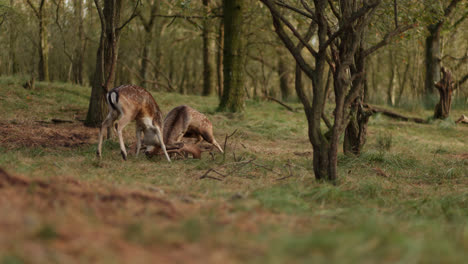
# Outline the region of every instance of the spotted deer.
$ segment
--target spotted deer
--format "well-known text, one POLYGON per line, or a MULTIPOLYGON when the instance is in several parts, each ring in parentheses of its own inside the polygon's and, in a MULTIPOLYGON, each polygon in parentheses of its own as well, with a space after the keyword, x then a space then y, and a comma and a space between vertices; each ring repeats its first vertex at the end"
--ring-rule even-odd
MULTIPOLYGON (((223 151, 221 147, 215 139, 213 135, 213 128, 212 124, 205 115, 186 105, 182 105, 174 108, 167 114, 164 120, 164 128, 163 130, 165 143, 171 145, 182 141, 182 137, 192 137, 197 138, 196 144, 204 140, 212 144, 223 154, 223 151)), ((196 146, 190 145, 185 146, 189 152, 193 154, 196 146)))
POLYGON ((138 155, 141 148, 141 134, 144 133, 143 142, 147 147, 146 151, 150 151, 158 145, 163 151, 168 161, 171 161, 167 153, 162 133, 163 115, 158 105, 150 93, 141 87, 133 85, 123 85, 113 89, 107 93, 106 98, 109 109, 109 113, 101 126, 99 133, 99 140, 97 154, 101 158, 102 148, 103 134, 106 129, 111 126, 115 129, 119 139, 122 157, 125 161, 127 158, 127 154, 122 135, 122 131, 124 127, 134 120, 136 121, 136 134, 137 144, 136 155, 138 155))

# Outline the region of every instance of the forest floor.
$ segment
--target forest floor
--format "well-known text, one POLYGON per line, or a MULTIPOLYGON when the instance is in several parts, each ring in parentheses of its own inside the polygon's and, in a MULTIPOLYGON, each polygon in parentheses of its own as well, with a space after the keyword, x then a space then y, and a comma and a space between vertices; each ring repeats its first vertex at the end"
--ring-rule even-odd
MULTIPOLYGON (((274 102, 248 100, 244 114, 216 113, 217 98, 153 92, 154 97, 165 113, 177 105, 188 104, 206 114, 213 124, 215 137, 223 146, 228 134, 225 156, 218 152, 204 153, 201 160, 175 159, 169 164, 164 158, 129 155, 129 161, 122 161, 116 138, 104 142, 102 161, 95 157, 98 129, 84 127, 81 122, 86 116, 90 88, 60 83, 37 83, 35 90, 24 90, 21 78, 0 77, 0 226, 0 263, 395 263, 462 263, 468 259, 468 125, 455 125, 451 119, 421 124, 392 120, 378 114, 370 119, 368 141, 361 156, 352 158, 339 153, 339 181, 337 185, 317 182, 313 176, 311 151, 304 114, 290 112, 274 102), (69 120, 71 123, 54 123, 52 119, 69 120)), ((392 109, 401 113, 425 118, 431 116, 432 110, 421 109, 409 111, 392 109)), ((135 138, 133 124, 125 129, 124 138, 130 150, 135 138)), ((452 120, 468 112, 468 106, 452 110, 452 120)), ((296 103, 288 103, 295 107, 301 107, 296 103)))

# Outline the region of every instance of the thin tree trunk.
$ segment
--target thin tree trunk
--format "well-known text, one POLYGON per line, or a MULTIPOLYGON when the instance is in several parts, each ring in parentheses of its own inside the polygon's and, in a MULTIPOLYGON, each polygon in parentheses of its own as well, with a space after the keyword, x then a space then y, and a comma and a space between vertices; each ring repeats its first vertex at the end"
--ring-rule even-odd
POLYGON ((223 62, 224 42, 224 26, 223 19, 220 19, 219 27, 218 40, 219 46, 218 44, 217 57, 217 70, 218 92, 218 96, 221 100, 222 97, 223 91, 223 84, 224 80, 223 73, 223 62))
POLYGON ((78 24, 78 44, 76 45, 74 58, 73 63, 73 76, 74 82, 78 84, 83 85, 84 60, 86 44, 84 28, 83 11, 83 0, 74 0, 74 10, 75 20, 78 24))
POLYGON ((39 51, 39 63, 38 67, 39 79, 41 81, 49 81, 48 55, 49 50, 48 41, 48 37, 47 24, 46 17, 44 13, 44 4, 42 4, 38 10, 39 28, 39 47, 38 45, 39 51))
POLYGON ((291 86, 290 88, 291 80, 291 75, 287 65, 287 61, 286 61, 285 57, 280 55, 278 59, 278 76, 279 74, 280 87, 281 97, 283 101, 287 100, 291 97, 292 91, 291 86))
MULTIPOLYGON (((10 20, 9 27, 9 37, 8 58, 8 74, 13 75, 17 73, 18 71, 18 66, 16 58, 16 48, 17 32, 14 28, 13 24, 10 20)), ((14 9, 15 8, 14 4, 14 0, 10 0, 10 7, 14 9)))
POLYGON ((391 106, 394 106, 395 100, 395 94, 394 90, 395 90, 394 86, 395 76, 395 68, 393 56, 393 52, 391 51, 389 51, 390 69, 391 73, 387 88, 387 104, 391 106))
POLYGON ((238 112, 242 111, 244 108, 244 97, 245 91, 243 86, 244 84, 244 80, 243 63, 245 54, 243 42, 242 30, 244 22, 242 16, 246 4, 245 0, 224 0, 224 27, 225 29, 223 62, 224 78, 224 90, 222 99, 218 108, 223 111, 238 112))
POLYGON ((215 58, 214 54, 215 46, 215 41, 213 31, 213 21, 207 17, 210 12, 210 0, 203 0, 203 2, 205 13, 205 17, 203 21, 203 76, 203 88, 202 95, 207 96, 212 95, 214 92, 216 84, 215 75, 215 58))

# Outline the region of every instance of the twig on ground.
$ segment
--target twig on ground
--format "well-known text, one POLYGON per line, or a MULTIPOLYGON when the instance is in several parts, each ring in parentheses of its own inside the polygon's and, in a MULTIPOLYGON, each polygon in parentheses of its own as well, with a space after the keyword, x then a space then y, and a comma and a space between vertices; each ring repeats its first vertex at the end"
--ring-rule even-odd
POLYGON ((288 110, 292 112, 297 112, 296 110, 284 103, 279 100, 276 99, 272 97, 268 96, 267 98, 268 100, 273 101, 279 104, 284 107, 288 110))
POLYGON ((229 135, 226 134, 224 144, 223 150, 224 148, 223 159, 223 163, 225 160, 227 151, 226 146, 227 148, 227 142, 230 137, 234 136, 234 135, 237 131, 237 129, 236 129, 233 131, 234 132, 229 135))

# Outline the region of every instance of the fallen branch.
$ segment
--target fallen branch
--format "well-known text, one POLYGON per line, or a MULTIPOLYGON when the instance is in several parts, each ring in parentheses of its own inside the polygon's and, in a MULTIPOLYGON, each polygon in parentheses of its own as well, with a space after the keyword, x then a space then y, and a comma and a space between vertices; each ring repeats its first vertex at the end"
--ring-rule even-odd
POLYGON ((402 120, 405 121, 411 121, 417 123, 426 124, 429 122, 426 120, 421 118, 413 117, 408 117, 392 111, 382 108, 374 106, 369 105, 367 104, 363 104, 363 107, 372 112, 373 113, 381 113, 386 116, 396 119, 402 120))
POLYGON ((267 98, 268 100, 273 101, 279 104, 287 109, 292 112, 297 112, 297 110, 296 110, 284 103, 279 100, 275 99, 275 98, 268 96, 267 98))

